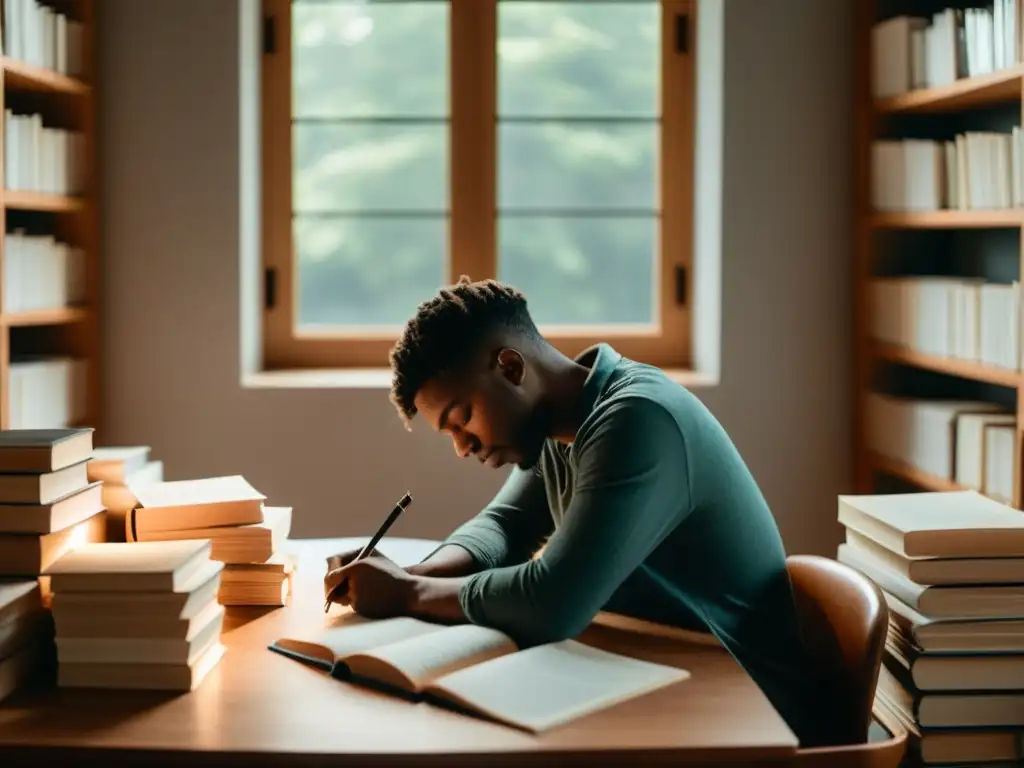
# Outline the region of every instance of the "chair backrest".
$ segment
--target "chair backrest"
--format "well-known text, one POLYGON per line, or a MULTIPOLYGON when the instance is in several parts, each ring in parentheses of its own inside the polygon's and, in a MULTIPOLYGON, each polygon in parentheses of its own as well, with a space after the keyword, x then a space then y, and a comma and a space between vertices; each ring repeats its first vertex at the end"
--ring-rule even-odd
POLYGON ((834 723, 839 726, 836 736, 846 745, 866 742, 872 717, 872 706, 887 632, 888 608, 878 587, 860 572, 835 560, 811 555, 792 555, 787 558, 787 566, 807 647, 827 691, 825 706, 833 708, 834 723))

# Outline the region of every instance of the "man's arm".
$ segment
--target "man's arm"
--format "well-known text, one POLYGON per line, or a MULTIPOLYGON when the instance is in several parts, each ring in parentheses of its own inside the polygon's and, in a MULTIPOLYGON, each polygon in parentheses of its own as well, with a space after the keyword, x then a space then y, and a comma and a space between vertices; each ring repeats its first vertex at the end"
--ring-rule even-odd
POLYGON ((540 558, 517 565, 501 567, 460 579, 415 579, 410 591, 409 612, 422 617, 453 621, 469 621, 503 630, 523 646, 574 637, 586 627, 628 575, 638 567, 688 513, 691 507, 686 448, 681 432, 673 417, 660 404, 639 398, 616 404, 596 423, 588 435, 578 437, 578 480, 565 522, 551 538, 540 558))
POLYGON ((433 552, 421 562, 406 569, 411 575, 444 578, 464 576, 484 570, 522 562, 530 558, 554 526, 547 503, 543 480, 537 472, 514 468, 492 501, 477 515, 458 528, 433 552))

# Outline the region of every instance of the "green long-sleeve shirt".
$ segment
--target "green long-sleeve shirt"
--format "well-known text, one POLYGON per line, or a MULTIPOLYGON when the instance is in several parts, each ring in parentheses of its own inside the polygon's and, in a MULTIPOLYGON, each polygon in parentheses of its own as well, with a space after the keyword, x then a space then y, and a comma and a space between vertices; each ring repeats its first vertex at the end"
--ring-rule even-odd
POLYGON ((468 620, 505 631, 522 645, 557 641, 580 634, 600 610, 713 633, 753 678, 804 744, 814 742, 816 695, 809 661, 803 650, 781 539, 769 508, 740 455, 719 423, 695 396, 659 370, 624 358, 606 344, 579 359, 592 368, 584 389, 586 418, 571 446, 549 439, 535 470, 514 469, 494 499, 482 512, 452 533, 445 543, 460 545, 470 553, 479 569, 460 591, 460 602, 468 620), (530 559, 546 538, 548 543, 540 558, 530 559))

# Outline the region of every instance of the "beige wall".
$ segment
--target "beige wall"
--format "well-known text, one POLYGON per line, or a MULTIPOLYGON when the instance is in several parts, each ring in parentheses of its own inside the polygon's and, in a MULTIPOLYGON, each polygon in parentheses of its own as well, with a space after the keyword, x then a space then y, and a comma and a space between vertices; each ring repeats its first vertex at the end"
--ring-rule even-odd
MULTIPOLYGON (((418 502, 393 531, 398 535, 440 536, 487 500, 502 477, 455 457, 444 440, 423 430, 405 433, 383 390, 259 390, 240 387, 241 317, 247 306, 241 295, 241 252, 253 243, 245 215, 254 187, 242 183, 239 144, 240 64, 239 3, 250 0, 106 0, 101 5, 101 135, 105 277, 104 332, 105 417, 110 441, 150 444, 172 478, 241 472, 275 503, 295 505, 294 536, 357 535, 369 531, 403 491, 410 488, 418 502)), ((850 48, 848 3, 813 0, 727 0, 725 22, 721 384, 699 393, 733 436, 773 506, 791 551, 835 552, 835 494, 845 489, 848 475, 849 357, 850 48)))

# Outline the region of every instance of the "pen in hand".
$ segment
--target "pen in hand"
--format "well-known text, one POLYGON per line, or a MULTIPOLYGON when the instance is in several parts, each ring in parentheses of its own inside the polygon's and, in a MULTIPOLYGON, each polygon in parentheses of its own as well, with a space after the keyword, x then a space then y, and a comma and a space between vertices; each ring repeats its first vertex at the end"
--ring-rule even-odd
MULTIPOLYGON (((376 546, 401 514, 411 503, 412 499, 411 494, 407 492, 398 502, 375 534, 351 562, 355 562, 363 559, 371 554, 376 546)), ((341 582, 332 589, 326 599, 324 613, 329 612, 333 598, 344 582, 341 582)))

